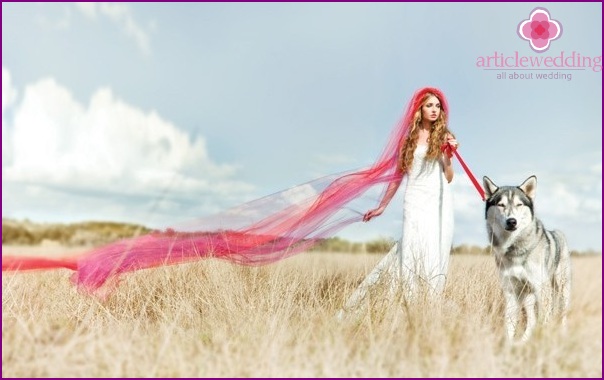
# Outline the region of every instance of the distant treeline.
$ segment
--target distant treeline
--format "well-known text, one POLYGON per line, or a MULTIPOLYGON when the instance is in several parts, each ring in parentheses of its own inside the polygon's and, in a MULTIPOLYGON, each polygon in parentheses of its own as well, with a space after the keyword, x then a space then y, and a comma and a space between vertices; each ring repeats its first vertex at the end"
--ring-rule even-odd
MULTIPOLYGON (((141 225, 115 222, 86 222, 67 224, 34 223, 28 220, 20 221, 2 218, 2 245, 39 245, 46 242, 53 242, 67 246, 97 246, 113 242, 120 239, 143 235, 153 231, 153 230, 141 225)), ((384 254, 388 252, 395 243, 395 239, 385 238, 380 238, 365 242, 353 242, 337 237, 324 239, 312 247, 311 251, 351 253, 367 253, 384 254)), ((452 248, 451 254, 470 254, 477 255, 492 254, 489 246, 482 247, 474 245, 461 244, 452 248)), ((572 255, 583 254, 600 254, 600 252, 591 250, 580 252, 571 250, 572 255)))
POLYGON ((112 242, 121 239, 145 234, 153 230, 140 225, 111 222, 98 222, 94 221, 68 224, 52 224, 34 223, 27 220, 23 221, 17 221, 3 218, 2 223, 2 244, 23 245, 39 245, 46 241, 54 242, 69 246, 96 246, 112 242))

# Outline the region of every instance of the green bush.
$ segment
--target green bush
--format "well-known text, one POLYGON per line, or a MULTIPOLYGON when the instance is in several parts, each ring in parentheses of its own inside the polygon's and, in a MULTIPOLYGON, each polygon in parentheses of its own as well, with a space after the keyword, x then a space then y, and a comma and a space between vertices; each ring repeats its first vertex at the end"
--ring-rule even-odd
POLYGON ((365 244, 366 248, 365 248, 367 253, 371 253, 384 254, 388 253, 389 251, 395 243, 394 239, 384 238, 380 238, 369 242, 365 244))

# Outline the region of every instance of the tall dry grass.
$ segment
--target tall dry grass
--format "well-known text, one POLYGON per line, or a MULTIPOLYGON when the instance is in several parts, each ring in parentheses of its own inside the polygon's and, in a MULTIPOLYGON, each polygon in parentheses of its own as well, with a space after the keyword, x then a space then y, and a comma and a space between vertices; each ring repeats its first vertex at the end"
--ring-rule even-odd
POLYGON ((370 308, 356 319, 339 322, 333 317, 359 283, 381 257, 376 255, 307 253, 270 266, 245 267, 214 260, 141 271, 124 276, 118 288, 104 301, 80 294, 69 284, 69 271, 3 274, 2 303, 2 377, 602 377, 602 257, 574 257, 572 309, 567 333, 563 334, 553 325, 538 330, 532 340, 522 347, 505 344, 502 323, 502 299, 492 258, 482 256, 452 255, 449 279, 444 297, 438 300, 425 299, 411 303, 400 297, 388 301, 387 292, 379 287, 370 293, 370 308))

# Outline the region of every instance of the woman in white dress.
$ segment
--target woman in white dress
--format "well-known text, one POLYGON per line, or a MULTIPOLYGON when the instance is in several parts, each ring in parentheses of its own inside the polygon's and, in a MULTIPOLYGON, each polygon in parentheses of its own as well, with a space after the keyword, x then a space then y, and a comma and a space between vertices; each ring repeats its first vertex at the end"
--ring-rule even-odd
MULTIPOLYGON (((402 280, 402 284, 412 290, 419 287, 440 293, 444 288, 448 266, 453 234, 453 213, 450 186, 454 174, 451 159, 450 149, 456 149, 457 143, 447 126, 447 105, 445 97, 440 90, 433 88, 423 88, 416 92, 410 104, 411 116, 408 134, 401 144, 399 156, 399 167, 406 179, 404 195, 402 236, 397 257, 388 270, 402 280)), ((382 214, 400 186, 402 180, 391 183, 378 207, 365 213, 363 220, 367 221, 382 214)))

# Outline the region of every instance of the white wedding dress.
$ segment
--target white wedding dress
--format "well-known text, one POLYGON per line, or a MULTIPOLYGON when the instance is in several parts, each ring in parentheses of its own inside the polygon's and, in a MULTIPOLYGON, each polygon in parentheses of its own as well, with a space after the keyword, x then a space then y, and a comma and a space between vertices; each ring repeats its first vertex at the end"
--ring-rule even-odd
POLYGON ((420 144, 415 150, 412 165, 407 176, 404 194, 402 235, 396 260, 390 268, 390 272, 412 291, 419 287, 440 293, 444 288, 452 243, 454 222, 453 218, 452 197, 449 184, 444 175, 442 159, 436 160, 425 160, 428 146, 420 144))
POLYGON ((344 306, 335 316, 341 321, 351 311, 360 312, 359 306, 369 291, 386 273, 390 284, 390 294, 394 295, 397 290, 402 290, 406 298, 421 294, 440 295, 444 289, 452 244, 454 221, 450 186, 444 175, 442 160, 426 160, 427 145, 418 145, 415 151, 412 166, 406 178, 406 185, 404 193, 402 238, 374 268, 348 299, 344 306))

